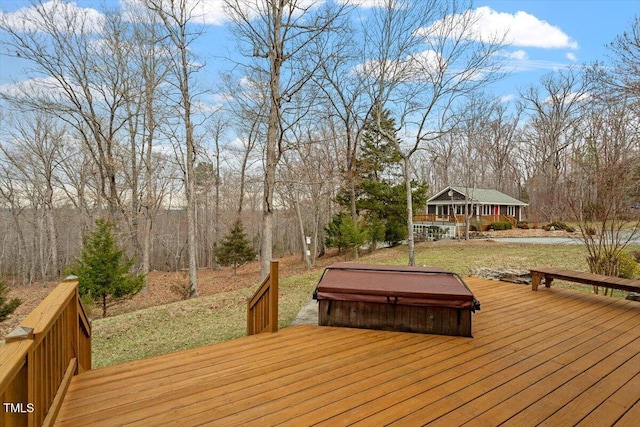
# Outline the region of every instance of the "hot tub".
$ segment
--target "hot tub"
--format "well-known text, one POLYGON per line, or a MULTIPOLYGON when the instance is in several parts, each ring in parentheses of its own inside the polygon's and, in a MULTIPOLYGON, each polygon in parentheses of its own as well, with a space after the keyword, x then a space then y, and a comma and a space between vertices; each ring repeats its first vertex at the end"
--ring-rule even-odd
POLYGON ((480 308, 480 304, 461 278, 456 274, 437 268, 361 264, 348 263, 338 263, 326 268, 314 292, 314 297, 319 303, 319 313, 318 324, 322 326, 335 326, 437 334, 471 337, 471 313, 480 308))

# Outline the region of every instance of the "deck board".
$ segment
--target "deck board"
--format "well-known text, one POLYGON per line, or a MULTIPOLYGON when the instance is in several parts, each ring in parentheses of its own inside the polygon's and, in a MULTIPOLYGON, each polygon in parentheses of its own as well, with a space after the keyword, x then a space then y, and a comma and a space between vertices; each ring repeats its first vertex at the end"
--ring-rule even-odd
POLYGON ((289 425, 421 425, 431 423, 435 425, 567 425, 600 423, 626 425, 634 424, 640 411, 640 303, 552 287, 532 292, 528 286, 471 278, 466 282, 482 304, 482 310, 473 315, 473 338, 313 326, 299 326, 172 354, 89 371, 74 377, 55 425, 63 426, 108 425, 289 425))

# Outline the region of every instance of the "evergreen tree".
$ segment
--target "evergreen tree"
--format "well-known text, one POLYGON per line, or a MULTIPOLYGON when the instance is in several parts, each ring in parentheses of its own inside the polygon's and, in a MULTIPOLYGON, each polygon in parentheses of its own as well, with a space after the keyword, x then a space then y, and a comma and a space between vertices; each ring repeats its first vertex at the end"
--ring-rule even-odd
POLYGON ((9 300, 7 298, 8 289, 4 283, 0 280, 0 322, 4 321, 8 316, 14 312, 17 307, 21 304, 20 300, 16 298, 9 300))
MULTIPOLYGON (((356 187, 356 208, 367 227, 372 249, 375 249, 377 242, 384 241, 391 245, 397 244, 406 238, 407 229, 406 208, 406 191, 402 175, 401 158, 394 140, 396 136, 395 122, 389 110, 373 109, 380 112, 379 116, 375 116, 365 124, 363 136, 363 145, 356 163, 356 172, 358 176, 356 187)), ((427 198, 427 185, 411 181, 413 208, 425 205, 427 198)), ((346 209, 349 205, 349 196, 347 191, 342 191, 337 198, 338 203, 346 209)))
POLYGON ((129 271, 134 263, 134 259, 127 259, 123 249, 119 249, 112 232, 113 225, 105 220, 98 219, 94 230, 85 238, 82 250, 73 272, 78 278, 79 292, 81 296, 88 298, 102 307, 102 316, 106 318, 107 308, 124 300, 132 298, 136 294, 144 287, 144 276, 133 274, 129 271))
POLYGON ((332 220, 325 228, 326 235, 325 244, 328 247, 337 247, 340 254, 344 250, 362 246, 370 237, 367 228, 358 222, 354 222, 350 215, 342 214, 337 214, 333 216, 332 220))
POLYGON ((258 255, 248 240, 243 228, 241 220, 237 219, 229 233, 225 235, 219 245, 214 248, 214 254, 219 264, 225 266, 232 265, 233 275, 235 275, 238 266, 254 259, 258 255))

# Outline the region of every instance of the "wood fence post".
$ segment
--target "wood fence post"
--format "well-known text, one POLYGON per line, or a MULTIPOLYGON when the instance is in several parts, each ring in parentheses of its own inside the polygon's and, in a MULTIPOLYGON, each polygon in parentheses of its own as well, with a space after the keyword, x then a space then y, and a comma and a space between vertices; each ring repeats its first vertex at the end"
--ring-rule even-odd
POLYGON ((279 279, 278 274, 278 260, 270 262, 270 279, 271 281, 269 295, 270 299, 269 303, 270 309, 270 317, 269 321, 270 325, 270 332, 278 332, 278 296, 279 288, 278 284, 279 279))

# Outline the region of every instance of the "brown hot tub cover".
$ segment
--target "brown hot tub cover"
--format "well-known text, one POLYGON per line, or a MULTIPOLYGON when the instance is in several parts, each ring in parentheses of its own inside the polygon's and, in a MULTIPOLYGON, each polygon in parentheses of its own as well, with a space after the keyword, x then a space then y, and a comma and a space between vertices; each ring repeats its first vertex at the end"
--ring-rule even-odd
POLYGON ((349 263, 336 263, 326 268, 314 292, 314 298, 318 300, 341 301, 351 301, 408 305, 470 309, 474 311, 480 309, 480 305, 464 282, 457 274, 448 272, 438 268, 406 266, 373 265, 349 263))

